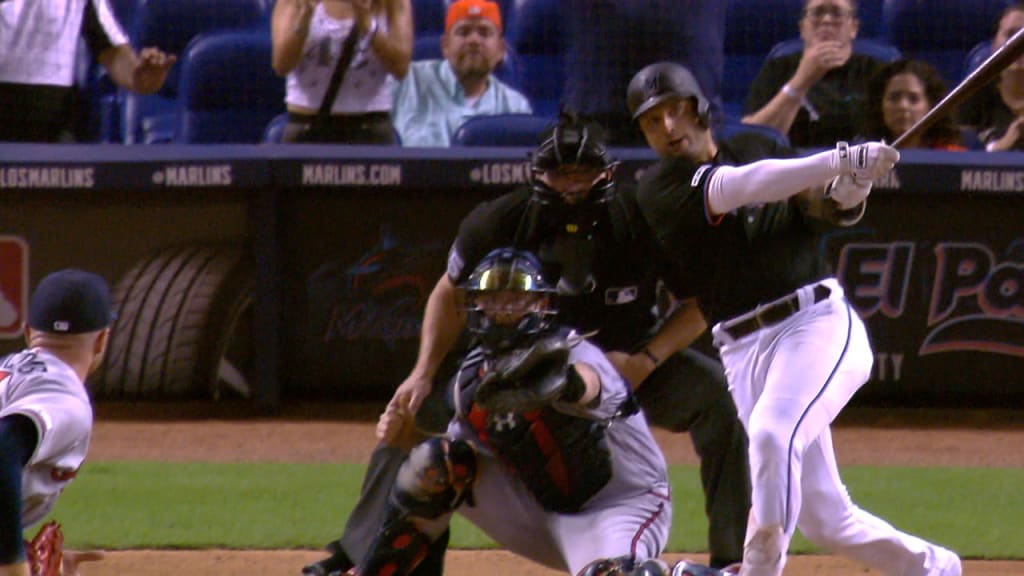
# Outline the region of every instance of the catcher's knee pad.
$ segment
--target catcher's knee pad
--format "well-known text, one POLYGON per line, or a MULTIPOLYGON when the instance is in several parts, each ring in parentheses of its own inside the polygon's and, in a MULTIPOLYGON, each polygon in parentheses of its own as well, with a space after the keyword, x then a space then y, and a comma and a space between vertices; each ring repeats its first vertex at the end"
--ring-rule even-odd
POLYGON ((400 469, 392 493, 391 504, 406 515, 429 519, 437 518, 455 509, 469 496, 477 474, 477 457, 474 449, 468 442, 440 437, 435 437, 420 443, 414 447, 400 469))
POLYGON ((589 564, 580 572, 578 576, 669 576, 669 566, 660 560, 652 558, 638 563, 630 556, 621 556, 623 557, 599 559, 589 564))

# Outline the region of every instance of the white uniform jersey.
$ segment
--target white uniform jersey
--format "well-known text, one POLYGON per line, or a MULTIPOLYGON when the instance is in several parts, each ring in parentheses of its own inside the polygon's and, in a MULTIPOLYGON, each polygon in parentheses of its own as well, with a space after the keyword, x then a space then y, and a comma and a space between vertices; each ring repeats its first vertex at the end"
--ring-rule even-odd
MULTIPOLYGON (((300 63, 287 75, 286 88, 286 104, 316 110, 320 108, 332 75, 341 53, 342 45, 355 23, 354 19, 336 20, 327 14, 322 3, 318 3, 311 18, 309 33, 304 44, 300 63)), ((356 48, 356 52, 346 72, 331 110, 331 114, 359 114, 371 112, 389 112, 392 107, 392 89, 395 81, 371 47, 359 51, 360 42, 356 48)), ((387 21, 381 18, 377 34, 387 33, 387 21)))
POLYGON ((39 437, 35 450, 24 468, 22 486, 23 509, 22 522, 25 527, 35 524, 47 515, 53 507, 59 495, 75 476, 87 454, 93 421, 93 412, 84 384, 69 366, 48 352, 35 347, 0 359, 0 417, 16 414, 27 416, 35 423, 39 437))
POLYGON ((83 29, 83 20, 88 10, 103 38, 99 45, 115 46, 129 43, 106 0, 7 0, 0 3, 0 82, 24 84, 37 84, 69 87, 73 85, 78 41, 83 29))

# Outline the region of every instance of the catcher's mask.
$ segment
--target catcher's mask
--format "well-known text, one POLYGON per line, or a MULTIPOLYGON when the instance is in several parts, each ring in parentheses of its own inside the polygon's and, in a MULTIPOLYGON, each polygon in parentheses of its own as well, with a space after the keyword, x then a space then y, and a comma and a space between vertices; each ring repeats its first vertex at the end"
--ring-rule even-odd
POLYGON ((586 205, 607 202, 614 189, 613 171, 618 164, 603 145, 603 131, 597 124, 590 122, 571 112, 562 112, 557 124, 543 134, 541 143, 530 157, 530 179, 534 194, 533 200, 547 206, 574 209, 585 209, 586 205), (577 194, 583 198, 569 200, 563 190, 558 190, 541 180, 541 174, 548 174, 553 179, 565 179, 584 174, 592 175, 593 179, 588 178, 586 189, 577 194))
POLYGON ((555 311, 550 304, 554 288, 542 277, 540 265, 534 254, 509 248, 501 248, 493 251, 483 258, 463 285, 465 296, 468 329, 476 335, 484 348, 493 351, 505 350, 522 346, 550 327, 555 311))

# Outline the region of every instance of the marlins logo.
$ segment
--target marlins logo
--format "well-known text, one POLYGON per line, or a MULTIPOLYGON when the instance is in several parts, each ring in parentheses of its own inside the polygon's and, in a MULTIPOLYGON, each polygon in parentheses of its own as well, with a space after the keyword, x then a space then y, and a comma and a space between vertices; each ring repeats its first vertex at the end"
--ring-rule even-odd
POLYGON ((645 80, 644 87, 645 101, 656 97, 660 95, 663 89, 662 74, 655 74, 645 80))

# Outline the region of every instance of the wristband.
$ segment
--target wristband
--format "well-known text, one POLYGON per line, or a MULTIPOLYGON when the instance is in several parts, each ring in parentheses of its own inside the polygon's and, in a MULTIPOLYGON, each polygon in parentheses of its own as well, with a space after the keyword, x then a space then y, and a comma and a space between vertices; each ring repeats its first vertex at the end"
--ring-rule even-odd
POLYGON ((798 103, 802 103, 804 99, 802 95, 800 94, 787 83, 782 86, 780 91, 786 96, 798 103))
POLYGON ((645 347, 640 352, 645 355, 653 364, 656 368, 659 364, 660 366, 660 361, 657 356, 652 353, 649 349, 645 347))

